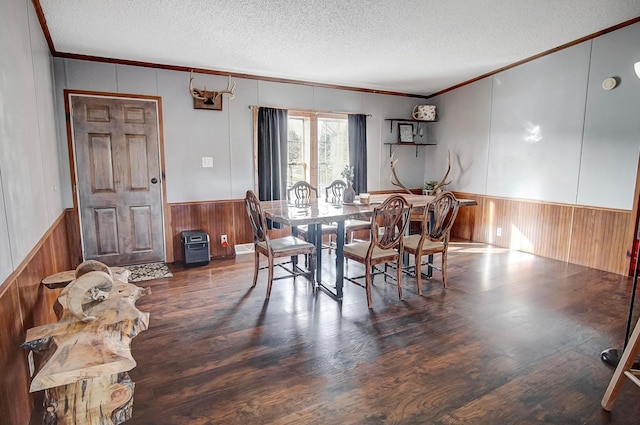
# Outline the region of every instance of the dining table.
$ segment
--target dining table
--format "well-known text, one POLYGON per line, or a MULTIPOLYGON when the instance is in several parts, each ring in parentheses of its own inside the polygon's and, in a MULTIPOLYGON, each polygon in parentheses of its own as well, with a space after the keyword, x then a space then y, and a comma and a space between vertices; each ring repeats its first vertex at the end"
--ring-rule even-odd
MULTIPOLYGON (((306 225, 308 229, 308 241, 316 245, 316 284, 335 299, 341 301, 343 296, 344 262, 343 250, 345 238, 345 221, 355 219, 368 220, 372 217, 374 208, 383 203, 386 198, 393 195, 401 195, 415 209, 424 209, 436 197, 428 195, 397 193, 387 193, 385 194, 371 194, 368 203, 360 202, 358 196, 353 203, 335 202, 329 202, 322 198, 311 199, 303 203, 291 200, 281 200, 261 201, 261 206, 267 219, 279 224, 291 227, 293 235, 298 226, 306 225), (336 261, 335 284, 323 281, 322 274, 322 226, 326 225, 337 225, 336 246, 336 261)), ((477 204, 475 200, 469 199, 458 199, 460 206, 471 206, 477 204)))

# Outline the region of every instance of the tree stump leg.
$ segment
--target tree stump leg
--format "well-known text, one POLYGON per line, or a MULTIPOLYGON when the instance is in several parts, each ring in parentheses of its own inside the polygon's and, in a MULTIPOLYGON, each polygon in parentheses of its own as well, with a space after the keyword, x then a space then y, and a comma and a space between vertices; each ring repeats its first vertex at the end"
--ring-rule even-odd
POLYGON ((76 425, 80 424, 93 425, 118 425, 131 418, 132 412, 134 385, 127 372, 124 372, 108 376, 82 380, 75 383, 46 389, 44 401, 45 411, 43 419, 43 425, 76 425))

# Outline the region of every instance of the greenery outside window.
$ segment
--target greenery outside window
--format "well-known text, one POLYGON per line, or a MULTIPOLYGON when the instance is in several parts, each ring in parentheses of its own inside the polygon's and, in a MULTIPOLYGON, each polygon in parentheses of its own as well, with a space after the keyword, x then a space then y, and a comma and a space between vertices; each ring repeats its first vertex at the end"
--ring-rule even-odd
POLYGON ((318 189, 318 197, 324 197, 324 189, 333 181, 341 178, 340 173, 349 163, 349 143, 348 122, 347 115, 339 114, 304 112, 300 112, 289 110, 288 123, 287 187, 291 187, 296 181, 305 180, 318 189))

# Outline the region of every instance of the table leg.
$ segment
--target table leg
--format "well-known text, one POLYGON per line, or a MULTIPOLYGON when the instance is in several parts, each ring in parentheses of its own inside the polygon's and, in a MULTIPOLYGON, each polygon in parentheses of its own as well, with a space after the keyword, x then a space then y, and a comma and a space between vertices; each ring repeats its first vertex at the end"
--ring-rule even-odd
MULTIPOLYGON (((297 269, 298 265, 298 257, 297 255, 291 257, 292 269, 295 271, 297 269)), ((293 226, 292 229, 292 236, 296 237, 297 239, 298 235, 298 230, 297 226, 293 226)))
POLYGON ((340 221, 337 226, 336 247, 336 295, 338 300, 342 300, 343 296, 344 263, 344 250, 343 252, 345 237, 345 225, 344 221, 340 221))
POLYGON ((318 287, 324 290, 333 298, 341 302, 343 295, 343 287, 344 265, 343 249, 345 236, 344 233, 344 222, 339 222, 338 227, 336 241, 336 282, 335 287, 329 287, 332 285, 325 284, 322 280, 321 270, 322 264, 321 254, 322 250, 322 237, 321 224, 318 224, 314 231, 315 231, 314 239, 317 251, 317 283, 318 287))
POLYGON ((316 283, 319 285, 322 281, 322 224, 321 223, 314 225, 309 225, 308 228, 313 230, 314 234, 312 235, 312 239, 316 247, 316 283))

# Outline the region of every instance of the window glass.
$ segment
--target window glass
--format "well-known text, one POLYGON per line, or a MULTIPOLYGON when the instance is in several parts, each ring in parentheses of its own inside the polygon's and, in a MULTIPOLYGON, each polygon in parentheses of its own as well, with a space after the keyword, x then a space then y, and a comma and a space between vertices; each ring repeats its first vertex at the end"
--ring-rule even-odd
POLYGON ((349 163, 348 130, 347 119, 318 118, 318 187, 322 189, 322 193, 324 193, 324 188, 337 179, 343 179, 340 174, 349 163))
POLYGON ((346 115, 302 112, 289 111, 288 128, 288 148, 287 187, 291 187, 296 181, 305 180, 318 189, 318 196, 323 197, 325 193, 325 187, 337 179, 343 179, 340 174, 349 163, 348 132, 348 121, 346 115))
POLYGON ((289 117, 288 122, 288 149, 287 172, 287 188, 291 187, 295 182, 303 180, 309 182, 310 172, 310 137, 309 118, 301 117, 289 117))

